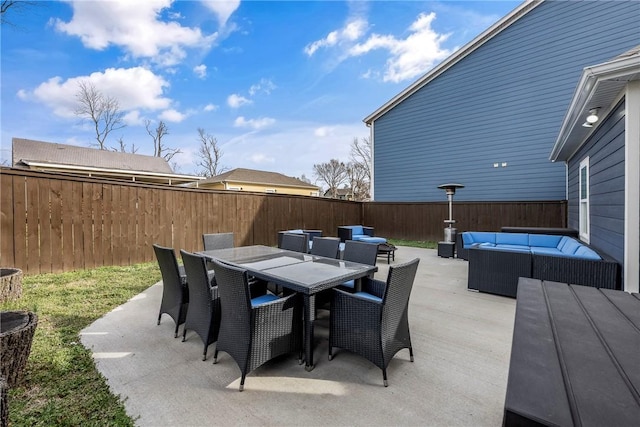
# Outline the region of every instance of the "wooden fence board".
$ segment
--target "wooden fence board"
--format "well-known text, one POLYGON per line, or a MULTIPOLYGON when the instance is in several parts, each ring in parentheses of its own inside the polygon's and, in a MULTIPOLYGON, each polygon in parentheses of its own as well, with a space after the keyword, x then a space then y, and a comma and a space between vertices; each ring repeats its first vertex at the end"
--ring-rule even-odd
POLYGON ((83 205, 84 201, 83 194, 83 190, 84 186, 82 182, 72 182, 72 198, 70 202, 66 203, 67 209, 71 209, 73 236, 73 261, 74 269, 78 270, 86 268, 84 244, 84 232, 83 205))
MULTIPOLYGON (((13 231, 14 257, 14 266, 23 270, 26 272, 27 260, 27 211, 26 188, 26 179, 22 176, 13 176, 12 184, 13 206, 13 215, 14 227, 13 231)), ((0 191, 4 191, 8 190, 3 187, 0 191)), ((0 238, 5 239, 4 233, 0 238)))
POLYGON ((0 230, 1 234, 0 243, 0 266, 4 267, 11 268, 15 265, 15 260, 14 249, 15 245, 14 230, 14 220, 13 177, 5 174, 0 174, 0 230))
POLYGON ((59 180, 51 180, 50 187, 51 188, 49 200, 50 204, 50 225, 51 229, 50 233, 51 243, 51 272, 58 272, 64 271, 64 260, 67 256, 65 243, 63 239, 63 216, 62 211, 64 207, 62 203, 62 189, 63 183, 59 180))
POLYGON ((27 219, 27 249, 26 253, 27 259, 27 268, 23 269, 30 274, 35 274, 40 273, 41 269, 40 250, 40 242, 38 208, 39 200, 38 193, 40 180, 32 180, 26 180, 27 219))

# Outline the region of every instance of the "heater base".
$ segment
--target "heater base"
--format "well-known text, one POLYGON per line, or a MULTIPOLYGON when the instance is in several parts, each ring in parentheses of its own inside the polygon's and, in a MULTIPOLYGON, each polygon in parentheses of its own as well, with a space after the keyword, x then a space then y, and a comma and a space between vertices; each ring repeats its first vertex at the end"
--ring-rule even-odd
POLYGON ((454 257, 455 247, 455 242, 438 242, 438 256, 446 258, 452 258, 454 257))

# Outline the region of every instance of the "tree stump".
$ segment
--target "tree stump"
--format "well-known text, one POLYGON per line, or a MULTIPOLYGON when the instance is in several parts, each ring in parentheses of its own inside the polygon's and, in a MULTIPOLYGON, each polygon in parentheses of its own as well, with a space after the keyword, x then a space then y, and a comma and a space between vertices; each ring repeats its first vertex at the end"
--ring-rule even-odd
POLYGON ((36 314, 32 312, 15 311, 0 312, 0 353, 1 357, 0 370, 0 376, 5 378, 8 387, 13 387, 19 383, 30 353, 32 341, 38 319, 36 314))
POLYGON ((21 297, 22 293, 22 272, 20 269, 12 268, 0 268, 0 302, 4 302, 9 300, 13 300, 21 297))

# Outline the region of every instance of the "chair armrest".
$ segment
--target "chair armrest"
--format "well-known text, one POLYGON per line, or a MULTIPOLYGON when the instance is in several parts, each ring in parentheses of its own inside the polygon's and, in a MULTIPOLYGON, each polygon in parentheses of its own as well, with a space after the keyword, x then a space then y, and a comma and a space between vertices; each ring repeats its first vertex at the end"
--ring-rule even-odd
POLYGON ((374 227, 371 227, 363 226, 363 231, 365 235, 372 237, 374 236, 374 227))
POLYGON ((347 240, 352 240, 352 229, 349 227, 342 226, 338 226, 337 230, 338 232, 338 237, 340 238, 341 242, 345 242, 347 240))

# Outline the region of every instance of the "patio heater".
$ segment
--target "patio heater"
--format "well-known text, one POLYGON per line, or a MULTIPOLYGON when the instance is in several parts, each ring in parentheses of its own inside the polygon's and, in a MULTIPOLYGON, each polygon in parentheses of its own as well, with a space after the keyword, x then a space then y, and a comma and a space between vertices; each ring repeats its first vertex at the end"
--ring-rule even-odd
POLYGON ((444 229, 444 240, 438 243, 438 256, 450 258, 454 256, 456 236, 456 228, 453 227, 456 221, 452 217, 452 205, 453 197, 457 189, 464 188, 464 185, 456 183, 441 184, 437 187, 446 191, 448 202, 449 218, 443 221, 447 225, 444 229))

